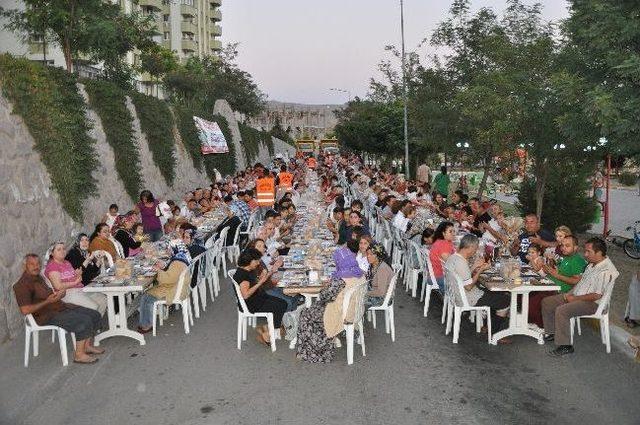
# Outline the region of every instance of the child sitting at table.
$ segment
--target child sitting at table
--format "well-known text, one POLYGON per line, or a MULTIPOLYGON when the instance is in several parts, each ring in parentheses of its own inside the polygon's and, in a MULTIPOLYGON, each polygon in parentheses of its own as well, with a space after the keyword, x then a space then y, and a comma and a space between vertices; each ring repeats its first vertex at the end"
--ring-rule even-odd
POLYGON ((528 248, 528 252, 526 257, 529 262, 529 264, 533 270, 538 272, 543 278, 546 274, 543 269, 544 263, 545 265, 543 254, 543 249, 538 245, 533 244, 528 248))

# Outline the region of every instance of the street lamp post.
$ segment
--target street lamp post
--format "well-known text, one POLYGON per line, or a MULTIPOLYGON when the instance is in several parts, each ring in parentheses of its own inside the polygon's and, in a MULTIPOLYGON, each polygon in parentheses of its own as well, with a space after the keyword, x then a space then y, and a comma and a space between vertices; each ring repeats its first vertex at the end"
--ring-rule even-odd
POLYGON ((408 124, 407 101, 408 94, 407 91, 406 68, 405 47, 404 24, 404 13, 403 0, 400 0, 401 24, 401 31, 402 49, 401 48, 402 57, 403 103, 404 144, 405 150, 405 178, 410 180, 408 137, 408 124))

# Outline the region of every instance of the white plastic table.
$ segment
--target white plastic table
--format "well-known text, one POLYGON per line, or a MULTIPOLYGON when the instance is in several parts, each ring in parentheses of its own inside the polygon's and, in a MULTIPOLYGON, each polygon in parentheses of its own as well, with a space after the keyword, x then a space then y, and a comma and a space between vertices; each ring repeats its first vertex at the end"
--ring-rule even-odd
POLYGON ((102 340, 110 337, 121 336, 128 337, 137 340, 142 345, 146 345, 144 335, 136 331, 129 329, 127 325, 127 313, 125 300, 125 296, 130 293, 138 293, 144 291, 144 285, 109 285, 108 283, 103 286, 99 286, 89 285, 84 288, 84 292, 99 293, 104 293, 107 297, 107 312, 109 329, 96 335, 94 339, 94 343, 97 347, 102 340), (119 308, 118 313, 115 312, 115 304, 114 299, 117 300, 119 308))
POLYGON ((536 338, 539 344, 544 344, 543 333, 538 329, 530 327, 528 321, 529 295, 531 292, 554 291, 560 291, 560 286, 547 284, 543 285, 533 285, 529 284, 513 285, 502 282, 488 281, 483 283, 487 289, 491 291, 498 291, 509 292, 511 296, 509 324, 507 328, 492 335, 491 344, 496 345, 499 340, 505 337, 516 335, 524 335, 536 338), (519 295, 521 298, 521 310, 519 313, 517 305, 519 295))

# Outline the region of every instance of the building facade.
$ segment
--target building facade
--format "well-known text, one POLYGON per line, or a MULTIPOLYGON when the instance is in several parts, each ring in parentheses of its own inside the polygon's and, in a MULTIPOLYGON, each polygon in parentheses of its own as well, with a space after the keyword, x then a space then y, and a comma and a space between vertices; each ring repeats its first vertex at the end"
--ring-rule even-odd
MULTIPOLYGON (((222 17, 220 9, 222 0, 137 0, 109 0, 121 7, 125 14, 139 9, 145 16, 150 16, 156 21, 157 35, 153 36, 154 41, 171 50, 183 61, 193 56, 200 57, 215 55, 222 49, 221 35, 222 31, 220 24, 222 17)), ((56 44, 48 44, 40 37, 31 37, 25 40, 1 27, 2 21, 0 21, 0 52, 6 52, 50 65, 64 67, 65 63, 61 49, 56 44)), ((158 87, 145 74, 136 77, 137 89, 144 93, 162 97, 158 87)), ((81 65, 76 71, 82 76, 91 78, 100 73, 100 65, 94 66, 81 65)), ((5 9, 14 9, 25 7, 21 0, 0 0, 0 6, 5 9)), ((128 64, 137 65, 140 59, 136 52, 129 52, 126 59, 128 64)))

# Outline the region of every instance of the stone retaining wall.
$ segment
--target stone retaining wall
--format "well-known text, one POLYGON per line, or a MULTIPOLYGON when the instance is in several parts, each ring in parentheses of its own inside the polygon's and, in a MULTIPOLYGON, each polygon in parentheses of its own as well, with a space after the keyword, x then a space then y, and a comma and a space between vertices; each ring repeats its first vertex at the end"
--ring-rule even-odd
MULTIPOLYGON (((51 189, 51 179, 38 153, 34 149, 34 141, 21 117, 11 113, 12 107, 5 97, 0 96, 0 206, 0 298, 0 343, 15 338, 23 333, 22 321, 11 286, 21 274, 23 255, 31 251, 43 256, 51 242, 58 240, 71 242, 81 230, 89 234, 111 203, 117 203, 122 211, 127 211, 132 205, 116 172, 113 150, 106 140, 100 119, 93 110, 87 109, 87 117, 93 124, 91 135, 96 141, 95 147, 100 159, 100 166, 93 172, 98 182, 99 195, 84 202, 85 211, 83 223, 76 223, 64 212, 57 193, 51 189)), ((143 185, 154 193, 158 198, 179 200, 185 192, 196 187, 211 184, 206 174, 195 169, 175 127, 177 165, 175 182, 172 188, 168 186, 154 162, 145 137, 140 130, 140 125, 132 103, 128 98, 128 106, 134 117, 134 130, 140 151, 143 185)), ((246 163, 240 141, 240 134, 234 113, 225 100, 219 100, 215 106, 215 112, 224 116, 229 122, 236 154, 236 165, 238 169, 244 168, 246 163)), ((293 152, 294 148, 276 138, 276 152, 288 151, 293 152)), ((269 159, 266 147, 261 147, 260 160, 266 163, 269 159)), ((87 98, 84 87, 79 86, 81 93, 87 98)))

